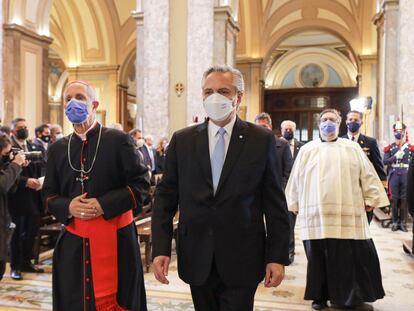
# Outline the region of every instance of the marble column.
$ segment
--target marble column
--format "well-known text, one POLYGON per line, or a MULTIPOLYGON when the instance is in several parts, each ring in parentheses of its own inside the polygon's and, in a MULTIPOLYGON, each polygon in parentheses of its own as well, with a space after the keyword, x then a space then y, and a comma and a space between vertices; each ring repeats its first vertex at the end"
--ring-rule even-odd
POLYGON ((191 124, 196 116, 200 122, 204 120, 205 114, 202 103, 201 85, 202 81, 202 75, 207 68, 213 64, 214 50, 214 0, 188 0, 187 15, 187 91, 187 123, 191 124))
POLYGON ((143 26, 139 25, 141 22, 138 17, 137 24, 137 95, 137 104, 142 105, 142 109, 141 113, 137 113, 137 124, 142 117, 141 127, 143 131, 144 135, 149 134, 153 135, 156 141, 163 136, 167 136, 169 131, 169 107, 168 103, 169 87, 169 31, 170 1, 166 0, 160 0, 156 1, 142 1, 141 11, 137 12, 143 12, 144 19, 143 26))
POLYGON ((214 53, 213 64, 226 64, 234 66, 236 54, 236 38, 237 34, 240 30, 239 24, 233 19, 231 8, 227 6, 214 7, 214 53))
POLYGON ((13 118, 20 116, 26 118, 28 124, 29 130, 33 130, 37 126, 42 123, 49 121, 48 88, 48 76, 49 72, 48 63, 48 54, 49 46, 53 40, 49 37, 40 35, 29 30, 22 26, 15 24, 4 24, 3 50, 3 70, 6 74, 3 76, 4 104, 4 123, 9 124, 13 118))
MULTIPOLYGON (((144 110, 143 112, 144 91, 143 93, 144 85, 144 13, 141 11, 135 11, 132 15, 136 21, 137 46, 136 49, 136 87, 137 91, 136 98, 137 111, 136 116, 136 127, 142 130, 143 128, 143 118, 144 110)), ((139 5, 141 2, 139 0, 139 5)))
POLYGON ((403 116, 403 122, 408 126, 409 132, 409 136, 411 143, 413 142, 414 132, 414 86, 413 82, 414 72, 414 60, 413 56, 414 44, 414 38, 413 34, 414 24, 414 8, 412 0, 399 0, 399 23, 398 27, 399 35, 398 45, 395 47, 398 51, 398 61, 397 65, 398 69, 398 81, 396 91, 397 91, 399 114, 403 116))
POLYGON ((392 125, 399 116, 399 111, 397 103, 397 98, 398 58, 398 16, 399 12, 398 5, 398 0, 384 0, 379 18, 377 18, 377 23, 378 31, 383 31, 383 36, 380 37, 379 46, 379 82, 378 86, 379 90, 378 98, 379 102, 378 110, 378 114, 381 119, 378 138, 387 142, 393 139, 392 134, 392 125))
POLYGON ((3 12, 4 3, 3 1, 0 5, 0 26, 1 24, 0 31, 0 92, 1 90, 0 97, 0 121, 2 124, 4 117, 4 96, 3 75, 3 15, 4 17, 3 12))

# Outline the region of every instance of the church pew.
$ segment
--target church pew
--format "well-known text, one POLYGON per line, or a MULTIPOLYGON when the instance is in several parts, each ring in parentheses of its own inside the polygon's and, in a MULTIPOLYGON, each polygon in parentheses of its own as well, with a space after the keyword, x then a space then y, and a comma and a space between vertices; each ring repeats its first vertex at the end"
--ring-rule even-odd
POLYGON ((373 211, 375 218, 381 222, 381 226, 384 228, 388 228, 390 225, 392 221, 391 215, 385 213, 382 209, 378 208, 375 208, 373 211))

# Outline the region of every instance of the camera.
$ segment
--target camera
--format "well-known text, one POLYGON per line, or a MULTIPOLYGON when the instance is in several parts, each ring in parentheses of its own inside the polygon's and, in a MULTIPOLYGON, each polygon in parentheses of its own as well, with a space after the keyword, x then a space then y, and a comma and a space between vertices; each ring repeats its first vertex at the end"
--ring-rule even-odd
POLYGON ((18 148, 12 148, 12 153, 13 157, 19 153, 25 154, 26 160, 33 162, 41 162, 43 158, 42 152, 40 151, 36 151, 22 152, 22 150, 18 148))

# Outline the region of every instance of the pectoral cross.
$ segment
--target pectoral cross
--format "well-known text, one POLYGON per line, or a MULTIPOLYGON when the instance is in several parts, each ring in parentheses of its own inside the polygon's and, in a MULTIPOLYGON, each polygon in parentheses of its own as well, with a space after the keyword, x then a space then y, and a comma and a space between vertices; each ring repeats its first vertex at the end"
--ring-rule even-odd
POLYGON ((80 177, 78 177, 77 176, 76 181, 79 181, 81 184, 82 192, 84 188, 84 182, 88 180, 90 178, 85 174, 83 173, 85 172, 80 172, 80 177))

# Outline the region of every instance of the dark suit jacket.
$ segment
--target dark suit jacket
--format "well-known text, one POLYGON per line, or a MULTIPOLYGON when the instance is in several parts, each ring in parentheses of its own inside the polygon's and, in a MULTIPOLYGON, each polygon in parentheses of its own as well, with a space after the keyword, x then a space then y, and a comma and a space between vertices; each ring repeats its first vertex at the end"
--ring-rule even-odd
POLYGON ((177 248, 178 262, 178 270, 180 278, 191 285, 202 285, 208 277, 214 259, 220 278, 229 286, 255 286, 264 278, 266 263, 275 263, 288 264, 289 222, 286 203, 281 181, 280 165, 276 152, 274 134, 266 129, 237 119, 233 129, 228 150, 217 190, 214 197, 213 189, 208 137, 208 122, 180 130, 174 134, 168 148, 163 179, 156 189, 155 202, 152 218, 153 256, 170 256, 173 233, 172 219, 179 208, 178 244, 177 248), (264 215, 266 219, 266 231, 264 221, 264 215))
POLYGON ((295 160, 298 154, 300 149, 300 148, 305 144, 299 141, 295 138, 294 141, 294 148, 293 161, 295 160))
MULTIPOLYGON (((141 147, 137 150, 141 151, 142 154, 144 159, 144 164, 152 170, 151 158, 150 157, 148 150, 145 145, 141 147)), ((152 153, 153 152, 155 168, 157 167, 156 160, 156 151, 155 149, 151 149, 152 153)))
MULTIPOLYGON (((413 218, 414 216, 414 157, 411 159, 408 171, 407 178, 407 198, 408 210, 413 218)), ((413 231, 414 233, 414 229, 413 227, 413 231)))
MULTIPOLYGON (((12 194, 9 194, 9 211, 12 216, 19 216, 38 215, 43 213, 43 209, 40 195, 40 191, 36 191, 26 187, 26 185, 28 178, 37 178, 41 176, 41 172, 42 168, 40 162, 31 162, 27 167, 23 167, 22 173, 20 175, 18 179, 18 184, 16 192, 12 194)), ((39 151, 36 146, 29 141, 27 141, 27 145, 28 151, 39 151)), ((21 149, 21 148, 13 137, 12 140, 12 147, 15 148, 21 149)))
POLYGON ((36 138, 33 142, 34 145, 36 146, 37 150, 42 152, 41 168, 41 176, 45 176, 46 170, 47 155, 47 151, 44 146, 42 140, 38 138, 36 138))
MULTIPOLYGON (((361 147, 366 154, 373 165, 380 179, 380 180, 385 181, 387 180, 387 176, 385 171, 384 168, 383 161, 375 138, 369 137, 362 134, 360 134, 357 142, 361 147)), ((341 137, 344 138, 348 139, 348 135, 345 135, 341 137)))
POLYGON ((282 185, 284 190, 285 189, 288 181, 293 164, 293 160, 289 145, 287 141, 283 139, 275 137, 276 141, 276 151, 281 163, 282 181, 282 185))

